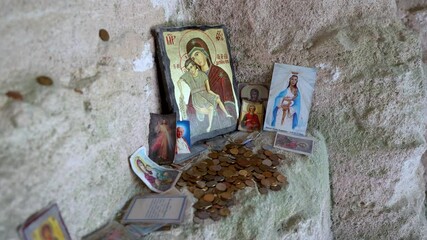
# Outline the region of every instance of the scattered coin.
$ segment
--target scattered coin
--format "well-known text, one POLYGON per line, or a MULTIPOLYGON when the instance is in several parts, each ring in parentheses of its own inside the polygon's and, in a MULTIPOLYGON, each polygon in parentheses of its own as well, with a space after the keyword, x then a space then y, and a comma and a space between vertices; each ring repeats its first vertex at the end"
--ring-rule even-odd
POLYGON ((206 211, 199 211, 201 210, 197 211, 196 210, 195 214, 198 218, 203 220, 209 218, 210 216, 210 214, 206 211))
POLYGON ((22 101, 24 99, 21 93, 16 91, 8 91, 6 94, 6 96, 15 100, 22 101))
POLYGON ((219 215, 223 216, 224 217, 231 215, 230 214, 230 210, 227 208, 223 208, 219 210, 219 215))
POLYGON ((220 191, 224 191, 227 190, 227 185, 224 183, 219 183, 216 185, 216 189, 220 191))
POLYGON ((262 194, 267 194, 268 193, 268 189, 266 188, 259 188, 258 191, 262 194))
POLYGON ((109 37, 109 32, 108 34, 107 30, 103 29, 100 29, 99 32, 99 37, 100 37, 102 41, 109 41, 110 35, 109 37))
POLYGON ((53 82, 51 78, 46 76, 40 76, 36 78, 36 81, 41 85, 45 86, 49 86, 53 85, 53 82))
POLYGON ((207 194, 203 196, 203 200, 207 202, 213 202, 215 198, 216 197, 212 194, 207 194))

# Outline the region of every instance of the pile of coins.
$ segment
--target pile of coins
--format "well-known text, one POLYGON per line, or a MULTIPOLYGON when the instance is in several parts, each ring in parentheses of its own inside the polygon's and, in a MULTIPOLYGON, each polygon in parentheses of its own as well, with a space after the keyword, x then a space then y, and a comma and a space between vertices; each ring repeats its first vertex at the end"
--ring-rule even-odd
POLYGON ((216 221, 223 217, 227 217, 230 213, 229 207, 234 206, 234 196, 237 191, 249 187, 257 187, 260 194, 267 194, 269 189, 273 191, 278 191, 287 184, 287 180, 285 176, 278 172, 276 168, 284 157, 267 150, 260 149, 258 153, 254 153, 249 149, 237 144, 227 144, 222 151, 213 151, 208 154, 208 158, 200 161, 184 172, 177 184, 180 187, 187 186, 188 190, 199 200, 192 206, 196 209, 194 219, 195 223, 205 219, 210 218, 216 221))

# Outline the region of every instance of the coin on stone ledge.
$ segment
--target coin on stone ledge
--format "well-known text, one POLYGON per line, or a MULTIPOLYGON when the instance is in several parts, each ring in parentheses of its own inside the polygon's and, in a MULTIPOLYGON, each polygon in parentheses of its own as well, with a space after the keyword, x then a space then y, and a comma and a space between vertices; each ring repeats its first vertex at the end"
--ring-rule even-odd
POLYGON ((216 197, 212 194, 207 194, 203 196, 203 200, 207 202, 213 202, 215 198, 216 197))
POLYGON ((40 85, 47 86, 51 86, 53 83, 52 79, 50 77, 44 76, 40 76, 36 78, 36 80, 40 85))
POLYGON ((230 214, 230 210, 227 208, 223 208, 219 210, 219 215, 223 216, 224 217, 231 215, 230 214))
POLYGON ((108 34, 107 30, 103 29, 100 29, 99 32, 99 37, 100 37, 102 41, 109 41, 110 35, 109 37, 109 32, 108 34))
POLYGON ((219 183, 216 185, 216 189, 220 191, 224 191, 227 190, 227 185, 224 183, 219 183))

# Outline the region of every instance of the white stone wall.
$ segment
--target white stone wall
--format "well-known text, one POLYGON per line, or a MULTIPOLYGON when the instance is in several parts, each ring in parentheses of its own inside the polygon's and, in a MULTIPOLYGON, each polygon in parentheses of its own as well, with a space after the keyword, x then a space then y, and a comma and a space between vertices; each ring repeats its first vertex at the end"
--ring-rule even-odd
POLYGON ((1 55, 0 66, 0 202, 1 206, 0 225, 0 239, 17 239, 15 227, 34 212, 52 202, 57 202, 73 239, 77 239, 108 221, 141 186, 128 168, 128 156, 140 146, 147 144, 149 113, 160 111, 157 77, 153 58, 154 46, 150 28, 169 20, 182 21, 189 17, 181 11, 182 5, 177 1, 160 2, 119 0, 114 1, 46 0, 28 1, 17 0, 0 2, 0 32, 1 38, 0 51, 1 55), (50 76, 54 82, 53 86, 40 86, 35 79, 41 75, 50 76), (24 99, 20 102, 5 96, 7 91, 19 91, 24 99), (101 27, 109 32, 110 40, 106 43, 99 38, 98 33, 101 27))
POLYGON ((191 7, 197 22, 219 22, 229 26, 238 80, 248 82, 270 82, 273 62, 317 67, 319 71, 309 123, 309 129, 318 130, 325 136, 328 148, 331 175, 333 235, 337 239, 421 239, 427 235, 426 220, 424 213, 424 195, 423 168, 420 159, 426 148, 425 141, 426 106, 424 64, 422 60, 422 47, 427 42, 418 34, 425 32, 426 1, 394 1, 390 0, 370 1, 265 1, 231 1, 209 0, 195 2, 191 7))
POLYGON ((15 227, 33 212, 53 201, 57 202, 73 238, 77 239, 104 223, 142 186, 129 170, 127 157, 141 145, 147 145, 148 113, 160 111, 156 72, 152 57, 154 49, 150 28, 170 21, 175 24, 193 19, 197 23, 222 23, 229 27, 237 78, 243 82, 270 82, 273 62, 317 67, 319 71, 309 128, 320 131, 325 138, 329 156, 331 175, 333 235, 338 239, 387 239, 391 238, 419 239, 426 235, 426 220, 423 211, 424 194, 423 170, 420 160, 425 150, 425 74, 425 35, 425 4, 421 1, 394 1, 390 0, 368 1, 229 1, 221 0, 193 1, 129 1, 3 0, 0 5, 0 129, 0 239, 16 239, 15 227), (34 79, 40 75, 50 76, 55 83, 50 87, 38 85, 34 79), (18 91, 24 96, 24 101, 17 101, 5 96, 6 91, 18 91), (105 43, 98 38, 100 28, 108 29, 110 40, 105 43))

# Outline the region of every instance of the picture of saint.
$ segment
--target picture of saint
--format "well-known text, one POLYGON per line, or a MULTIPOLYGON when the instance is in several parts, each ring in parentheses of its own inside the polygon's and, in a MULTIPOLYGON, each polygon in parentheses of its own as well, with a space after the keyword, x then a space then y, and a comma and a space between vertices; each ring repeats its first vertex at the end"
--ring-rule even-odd
POLYGON ((71 238, 60 214, 57 204, 52 204, 47 207, 32 215, 27 219, 25 223, 21 224, 18 228, 18 233, 21 239, 42 240, 70 240, 71 238))
POLYGON ((175 119, 175 114, 167 115, 151 114, 150 125, 149 143, 150 149, 149 153, 150 158, 154 161, 160 164, 167 164, 172 163, 174 159, 176 138, 175 137, 175 128, 176 124, 175 119))
POLYGON ((285 131, 305 135, 313 91, 316 78, 316 69, 303 67, 281 64, 275 64, 266 113, 266 120, 264 124, 264 130, 285 131))
POLYGON ((268 86, 267 86, 263 84, 254 84, 240 83, 239 86, 240 92, 240 96, 242 100, 247 100, 251 102, 267 102, 268 98, 268 94, 269 90, 268 86))
POLYGON ((242 108, 241 118, 239 126, 239 130, 244 131, 252 132, 255 131, 259 131, 261 130, 263 115, 263 106, 261 103, 257 102, 252 102, 244 100, 242 102, 242 108))
POLYGON ((157 164, 148 157, 145 147, 140 147, 137 151, 133 153, 129 159, 133 172, 146 184, 148 188, 155 192, 164 192, 173 188, 176 183, 181 175, 181 171, 161 166, 157 164))
POLYGON ((191 141, 194 143, 201 140, 210 138, 236 130, 239 112, 238 96, 236 92, 236 83, 231 63, 231 56, 229 50, 228 40, 223 26, 213 26, 211 27, 202 27, 162 28, 158 29, 159 43, 161 47, 164 61, 161 66, 165 68, 166 84, 168 89, 173 110, 177 113, 177 120, 186 120, 190 122, 191 141))
POLYGON ((205 73, 200 71, 200 67, 191 59, 187 59, 185 63, 185 67, 187 70, 180 78, 178 81, 178 86, 181 93, 180 97, 180 101, 183 101, 184 97, 182 91, 182 80, 189 86, 191 90, 190 95, 192 102, 192 106, 195 111, 197 117, 199 121, 203 121, 204 117, 203 115, 208 115, 208 126, 205 132, 210 132, 214 115, 214 111, 219 107, 226 117, 232 118, 233 116, 230 115, 226 109, 219 95, 215 93, 211 90, 208 78, 205 73))
POLYGON ((176 153, 179 154, 190 153, 190 151, 189 144, 187 143, 187 139, 186 141, 183 136, 185 131, 183 127, 177 127, 176 132, 177 132, 176 147, 176 153))
POLYGON ((298 124, 298 117, 300 113, 300 107, 301 98, 300 93, 297 86, 298 78, 297 73, 293 72, 293 75, 290 77, 288 87, 277 95, 274 101, 272 121, 271 124, 274 128, 275 127, 277 119, 281 120, 280 121, 280 126, 285 126, 283 127, 288 129, 290 125, 293 130, 298 124))

